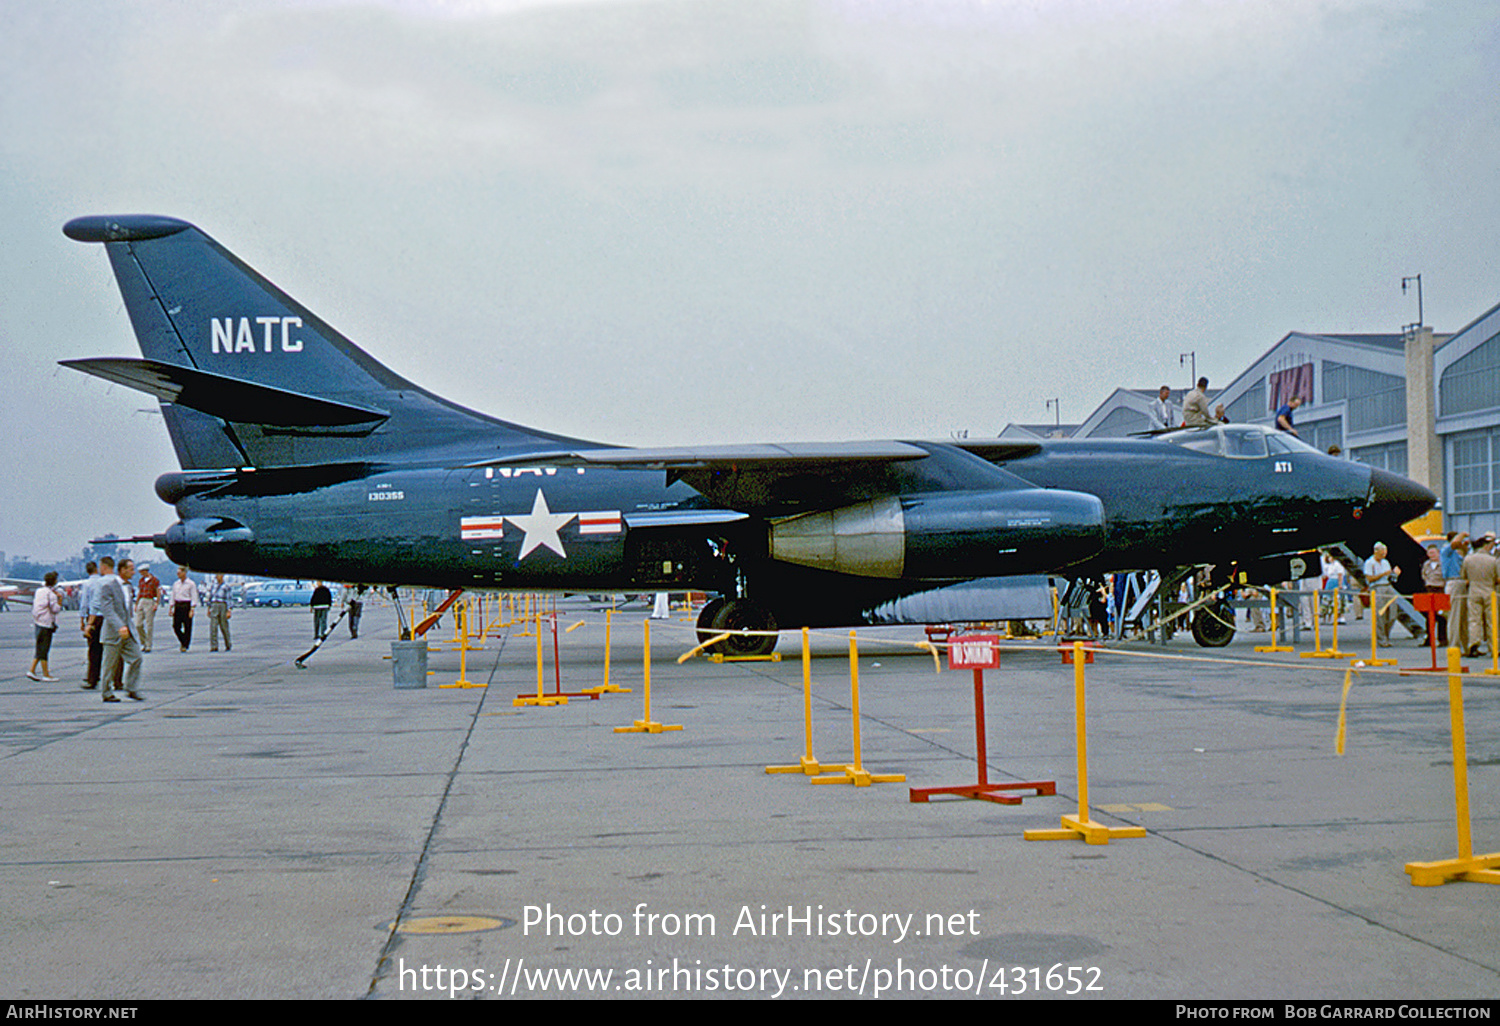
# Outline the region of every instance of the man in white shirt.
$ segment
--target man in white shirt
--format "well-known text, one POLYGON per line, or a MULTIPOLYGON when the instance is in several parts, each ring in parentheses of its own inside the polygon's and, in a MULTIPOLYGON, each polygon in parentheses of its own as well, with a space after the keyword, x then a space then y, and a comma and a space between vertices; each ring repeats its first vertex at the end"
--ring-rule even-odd
POLYGON ((172 604, 173 629, 179 641, 180 651, 187 652, 191 644, 192 624, 195 608, 199 600, 199 595, 196 583, 188 578, 186 567, 179 567, 177 571, 177 580, 172 583, 170 594, 170 600, 172 604))
MULTIPOLYGON (((1342 591, 1346 569, 1326 551, 1320 553, 1323 578, 1323 590, 1324 595, 1322 605, 1324 622, 1332 622, 1335 603, 1334 595, 1342 591)), ((1342 598, 1338 601, 1339 611, 1338 621, 1344 623, 1342 598)))
POLYGON ((87 645, 87 654, 86 674, 83 685, 85 690, 97 688, 103 653, 100 635, 102 619, 97 610, 97 594, 103 579, 98 575, 98 565, 92 560, 86 564, 87 577, 80 589, 80 603, 81 629, 87 645))
POLYGON ((1395 613, 1392 601, 1395 595, 1394 583, 1400 572, 1400 567, 1393 567, 1386 559, 1388 549, 1382 542, 1376 542, 1373 548, 1372 557, 1364 562, 1363 571, 1371 593, 1371 604, 1372 622, 1379 646, 1386 647, 1390 645, 1389 632, 1395 613))
POLYGON ((1164 385, 1159 388, 1158 398, 1151 403, 1152 430, 1162 430, 1180 426, 1170 401, 1171 391, 1170 386, 1164 385))

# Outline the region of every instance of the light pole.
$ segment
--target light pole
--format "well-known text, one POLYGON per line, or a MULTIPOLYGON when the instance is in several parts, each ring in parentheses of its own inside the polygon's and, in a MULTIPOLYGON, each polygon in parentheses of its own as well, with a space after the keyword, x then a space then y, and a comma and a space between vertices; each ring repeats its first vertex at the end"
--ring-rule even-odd
POLYGON ((1419 329, 1425 325, 1423 306, 1421 274, 1413 276, 1406 276, 1401 279, 1402 294, 1407 294, 1409 283, 1415 282, 1418 301, 1419 314, 1418 321, 1415 325, 1405 326, 1409 329, 1413 327, 1419 329))
POLYGON ((1056 427, 1060 430, 1060 398, 1046 399, 1046 407, 1054 409, 1056 416, 1056 427))
POLYGON ((1190 387, 1196 387, 1197 380, 1196 367, 1196 355, 1195 351, 1180 354, 1179 361, 1180 368, 1185 362, 1189 363, 1191 370, 1191 378, 1190 387))

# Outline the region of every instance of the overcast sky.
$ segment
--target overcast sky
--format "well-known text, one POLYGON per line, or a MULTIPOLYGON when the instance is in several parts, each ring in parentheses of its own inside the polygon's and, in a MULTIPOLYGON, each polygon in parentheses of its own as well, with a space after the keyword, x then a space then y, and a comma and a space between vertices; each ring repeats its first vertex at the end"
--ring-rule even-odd
POLYGON ((0 453, 0 551, 46 559, 73 553, 93 534, 158 532, 176 518, 150 484, 177 464, 148 398, 56 366, 61 358, 138 354, 103 248, 65 240, 60 226, 79 214, 143 212, 178 216, 196 224, 400 374, 463 404, 549 431, 625 444, 942 437, 1052 419, 1044 401, 1058 396, 1064 421, 1080 421, 1117 386, 1188 385, 1178 354, 1196 351, 1198 370, 1222 385, 1288 332, 1393 332, 1417 316, 1400 278, 1422 273, 1428 324, 1453 332, 1500 301, 1500 8, 1491 0, 805 0, 461 0, 0 3, 0 345, 7 371, 0 453))

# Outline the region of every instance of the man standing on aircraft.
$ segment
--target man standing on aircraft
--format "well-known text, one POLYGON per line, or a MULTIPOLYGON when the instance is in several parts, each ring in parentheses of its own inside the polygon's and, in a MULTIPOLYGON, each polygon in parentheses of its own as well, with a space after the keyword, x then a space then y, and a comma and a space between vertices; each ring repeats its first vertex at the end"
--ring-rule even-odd
POLYGON ((1384 543, 1376 542, 1373 548, 1372 557, 1364 562, 1363 570, 1371 595, 1372 627, 1375 631, 1378 645, 1382 647, 1390 647, 1389 626, 1394 618, 1393 600, 1395 595, 1394 583, 1400 572, 1400 568, 1392 566, 1386 559, 1388 549, 1384 543))
POLYGON ((119 576, 111 575, 106 578, 101 588, 103 615, 102 638, 105 653, 102 674, 102 696, 104 702, 119 702, 113 693, 116 677, 123 670, 122 683, 130 698, 137 701, 145 700, 138 687, 142 661, 141 649, 131 630, 130 606, 127 598, 126 587, 134 572, 133 561, 122 558, 119 567, 119 576))
POLYGON ((1291 434, 1300 437, 1294 425, 1293 418, 1294 411, 1304 402, 1301 396, 1293 396, 1276 411, 1276 425, 1277 429, 1291 434))
POLYGON ((140 642, 143 652, 151 652, 154 634, 154 621, 159 602, 160 582, 151 572, 149 566, 142 566, 137 581, 134 621, 136 635, 140 642))
POLYGON ((102 580, 98 575, 98 565, 93 561, 88 561, 85 568, 88 576, 81 588, 79 607, 81 622, 81 630, 86 640, 88 653, 84 689, 97 688, 103 651, 99 639, 99 628, 101 621, 94 613, 95 596, 102 580))
POLYGON ((1470 549, 1470 538, 1468 532, 1448 532, 1446 543, 1439 550, 1439 556, 1442 566, 1446 592, 1449 598, 1450 607, 1447 614, 1449 643, 1467 654, 1469 633, 1466 603, 1467 593, 1467 583, 1462 576, 1462 565, 1470 549))
POLYGON ((321 641, 327 634, 328 615, 332 604, 331 592, 320 579, 315 582, 315 587, 312 594, 310 602, 314 618, 314 639, 321 641))
POLYGON ((187 652, 191 644, 192 628, 192 621, 199 598, 197 586, 187 575, 186 567, 178 567, 176 581, 172 584, 170 594, 173 614, 173 630, 179 642, 181 652, 187 652))
POLYGON ((210 636, 210 652, 218 651, 218 636, 222 632, 225 651, 231 651, 229 627, 231 587, 225 582, 223 573, 217 573, 214 582, 208 585, 205 601, 208 609, 210 636))
POLYGON ((1209 381, 1206 377, 1199 377, 1195 388, 1188 393, 1184 400, 1183 411, 1183 422, 1185 427, 1208 427, 1214 422, 1208 403, 1207 392, 1209 381))
POLYGON ((1171 389, 1168 385, 1162 385, 1159 390, 1158 399, 1152 402, 1150 409, 1150 414, 1153 430, 1164 430, 1173 428, 1178 426, 1174 409, 1170 401, 1171 389))
POLYGON ((1488 654, 1496 653, 1495 642, 1491 630, 1492 617, 1491 602, 1500 579, 1493 550, 1494 539, 1487 534, 1473 543, 1474 551, 1463 560, 1462 576, 1468 587, 1466 604, 1469 618, 1469 626, 1467 655, 1474 657, 1481 655, 1480 648, 1482 643, 1488 646, 1488 654))

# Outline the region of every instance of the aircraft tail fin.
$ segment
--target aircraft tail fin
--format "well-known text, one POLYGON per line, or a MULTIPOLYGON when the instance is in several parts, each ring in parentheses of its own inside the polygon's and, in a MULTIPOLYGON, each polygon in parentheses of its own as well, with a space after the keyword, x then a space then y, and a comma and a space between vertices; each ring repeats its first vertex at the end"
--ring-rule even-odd
POLYGON ((422 389, 389 370, 196 227, 182 220, 148 215, 82 217, 69 222, 63 230, 73 240, 104 243, 144 359, 70 361, 70 366, 157 396, 183 469, 247 466, 270 467, 425 454, 436 458, 460 446, 468 454, 492 444, 498 453, 542 443, 578 441, 509 423, 459 406, 422 389))

